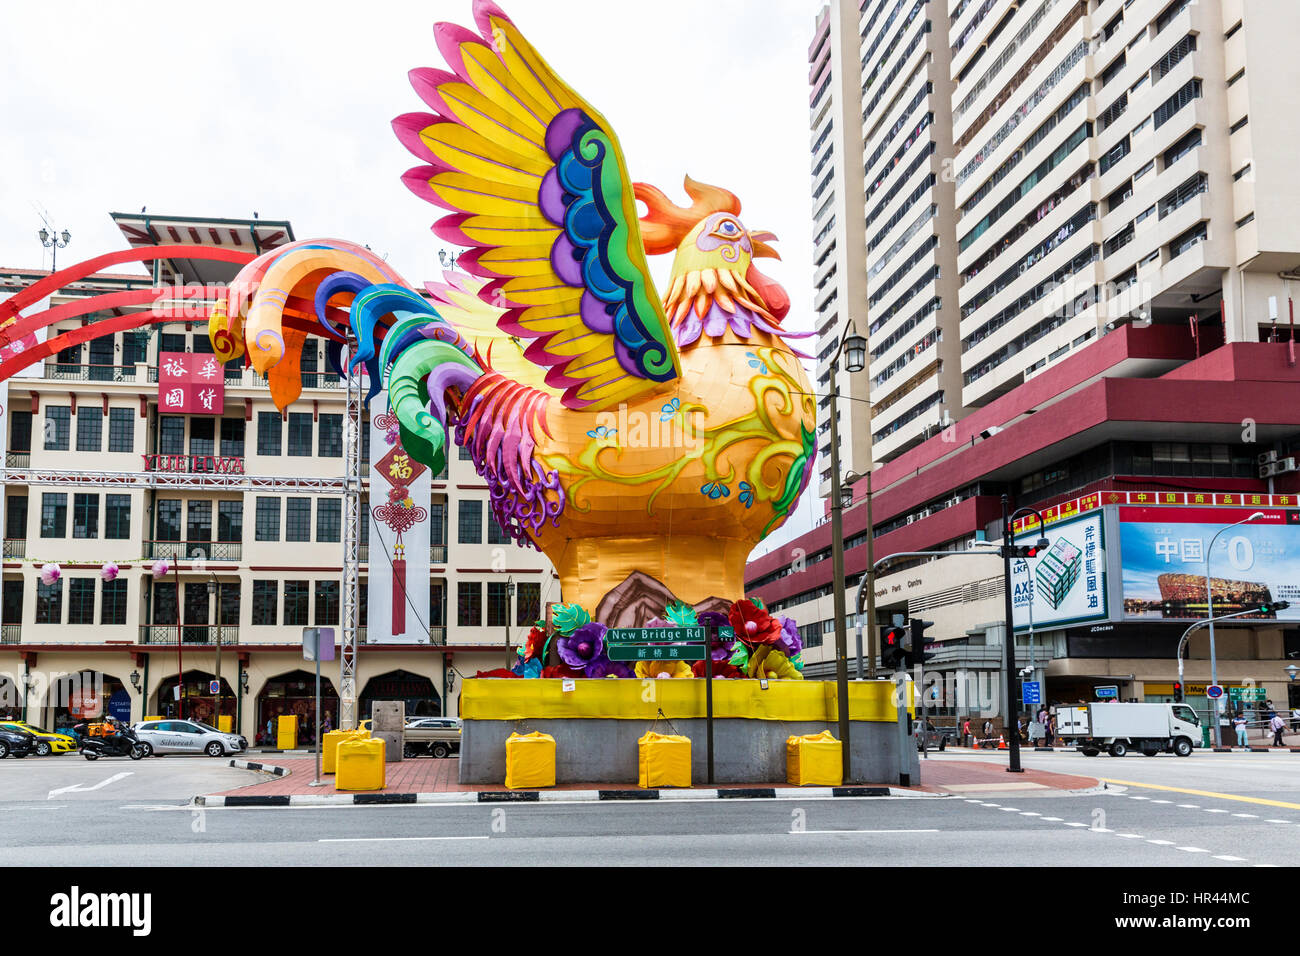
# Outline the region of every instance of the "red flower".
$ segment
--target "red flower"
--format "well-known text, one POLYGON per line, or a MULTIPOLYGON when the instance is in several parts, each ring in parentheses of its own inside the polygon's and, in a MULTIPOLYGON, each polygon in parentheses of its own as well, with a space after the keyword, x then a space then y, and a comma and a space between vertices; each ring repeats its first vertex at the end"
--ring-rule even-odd
POLYGON ((546 639, 545 631, 534 626, 530 631, 526 641, 523 659, 527 661, 540 655, 544 647, 546 639))
POLYGON ((765 644, 773 644, 780 639, 782 632, 780 621, 747 599, 742 599, 731 606, 728 617, 738 639, 751 648, 765 644))
POLYGON ((541 678, 580 678, 584 677, 584 670, 571 668, 563 664, 544 667, 541 673, 541 678))
MULTIPOLYGON (((712 669, 714 678, 743 678, 747 675, 743 670, 725 662, 714 661, 712 669)), ((697 661, 692 666, 692 671, 697 678, 706 678, 705 661, 697 661)))
POLYGON ((518 675, 504 668, 485 671, 478 671, 475 676, 478 678, 518 678, 518 675))

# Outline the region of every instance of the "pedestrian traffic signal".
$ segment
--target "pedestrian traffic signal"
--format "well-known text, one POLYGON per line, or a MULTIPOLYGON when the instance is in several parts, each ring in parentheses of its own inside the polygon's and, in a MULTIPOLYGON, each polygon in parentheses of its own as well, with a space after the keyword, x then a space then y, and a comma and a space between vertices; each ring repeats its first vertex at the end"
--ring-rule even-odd
POLYGON ((1049 542, 1047 538, 1043 537, 1036 542, 1028 545, 1017 545, 1005 546, 1000 549, 1003 557, 1012 558, 1031 558, 1036 557, 1048 548, 1049 542))
POLYGON ((924 651, 926 640, 924 632, 927 628, 932 627, 934 622, 917 619, 911 619, 908 623, 908 631, 903 640, 903 658, 905 666, 909 669, 922 664, 932 658, 934 654, 929 654, 924 651))
POLYGON ((1287 609, 1290 605, 1288 601, 1279 601, 1262 605, 1257 609, 1258 613, 1265 614, 1272 614, 1278 611, 1287 609))
POLYGON ((901 626, 894 626, 885 630, 881 635, 880 655, 882 667, 890 671, 896 670, 904 658, 903 643, 906 632, 905 628, 901 626))
POLYGON ((1184 688, 1182 682, 1174 682, 1173 687, 1173 692, 1174 702, 1179 703, 1184 702, 1184 688))

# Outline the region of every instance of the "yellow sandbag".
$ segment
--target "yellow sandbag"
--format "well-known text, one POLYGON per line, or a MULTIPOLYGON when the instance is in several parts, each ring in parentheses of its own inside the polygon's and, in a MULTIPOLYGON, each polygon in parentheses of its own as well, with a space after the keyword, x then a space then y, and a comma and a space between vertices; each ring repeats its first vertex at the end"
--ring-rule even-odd
POLYGON ((663 735, 650 731, 638 740, 639 788, 676 787, 691 787, 691 742, 689 738, 678 735, 663 735))
POLYGON ((523 735, 514 732, 506 742, 506 765, 505 786, 510 789, 531 789, 554 786, 556 781, 555 767, 556 757, 556 745, 553 736, 537 732, 523 735))
POLYGON ((385 745, 382 739, 354 737, 342 741, 337 745, 336 791, 382 790, 386 783, 385 758, 385 745))
POLYGON ((843 780, 842 743, 828 730, 816 735, 792 736, 787 739, 787 782, 795 785, 840 786, 843 780))

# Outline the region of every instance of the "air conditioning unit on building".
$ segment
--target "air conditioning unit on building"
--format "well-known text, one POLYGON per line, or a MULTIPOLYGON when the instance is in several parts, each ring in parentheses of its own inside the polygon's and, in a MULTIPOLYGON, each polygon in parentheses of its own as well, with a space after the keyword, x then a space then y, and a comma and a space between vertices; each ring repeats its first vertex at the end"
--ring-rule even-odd
POLYGON ((1274 474, 1279 474, 1297 471, 1296 457, 1288 457, 1280 459, 1276 462, 1274 474))
POLYGON ((1277 460, 1277 452, 1274 450, 1262 453, 1258 456, 1257 461, 1261 468, 1265 465, 1277 460))

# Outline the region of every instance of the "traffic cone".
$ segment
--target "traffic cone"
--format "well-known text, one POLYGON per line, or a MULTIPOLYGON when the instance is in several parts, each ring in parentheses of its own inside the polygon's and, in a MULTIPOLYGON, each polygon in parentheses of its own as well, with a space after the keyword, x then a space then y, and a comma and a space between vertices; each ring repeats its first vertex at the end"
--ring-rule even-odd
POLYGON ((998 750, 1008 750, 1004 735, 999 734, 999 739, 998 750))

